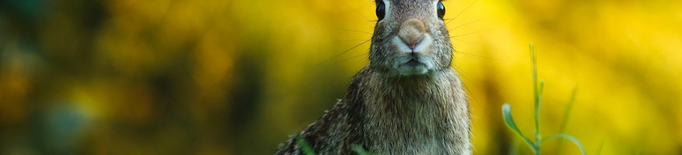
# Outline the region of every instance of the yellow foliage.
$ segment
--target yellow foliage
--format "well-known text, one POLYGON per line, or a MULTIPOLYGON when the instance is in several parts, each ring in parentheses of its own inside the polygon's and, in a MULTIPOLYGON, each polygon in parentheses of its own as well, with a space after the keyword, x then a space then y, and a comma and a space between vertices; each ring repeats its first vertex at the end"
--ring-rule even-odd
MULTIPOLYGON (((74 154, 270 154, 290 135, 316 120, 343 95, 352 75, 368 63, 367 54, 376 17, 372 1, 313 1, 305 0, 271 1, 264 0, 148 1, 123 0, 119 1, 0 2, 0 120, 2 141, 25 141, 17 144, 0 144, 0 154, 32 152, 74 154), (55 142, 59 135, 70 135, 62 142, 55 142)), ((533 132, 532 83, 528 44, 535 43, 538 53, 539 78, 546 82, 541 114, 541 131, 545 137, 559 132, 572 89, 579 90, 565 131, 580 139, 590 155, 604 142, 601 154, 680 154, 682 149, 682 68, 682 1, 649 0, 555 1, 533 0, 511 1, 449 0, 444 2, 448 11, 445 16, 455 50, 454 66, 462 77, 469 93, 473 124, 475 154, 507 154, 518 140, 503 124, 500 111, 502 103, 510 103, 514 109, 514 116, 521 130, 529 135, 533 132)), ((543 144, 543 154, 578 154, 578 150, 571 145, 559 146, 558 141, 543 144)), ((520 154, 530 154, 529 148, 519 147, 520 154)))

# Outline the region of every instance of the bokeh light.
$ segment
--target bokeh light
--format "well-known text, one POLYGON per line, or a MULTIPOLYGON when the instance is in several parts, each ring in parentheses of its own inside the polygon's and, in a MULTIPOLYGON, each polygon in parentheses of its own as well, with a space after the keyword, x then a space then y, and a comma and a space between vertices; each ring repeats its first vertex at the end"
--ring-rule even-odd
MULTIPOLYGON (((284 1, 186 0, 92 0, 88 1, 0 0, 0 154, 272 154, 280 143, 318 118, 342 96, 354 73, 368 64, 367 54, 376 17, 374 13, 374 2, 370 0, 349 1, 293 0, 284 1)), ((682 61, 682 1, 658 0, 545 1, 541 0, 449 0, 444 2, 448 11, 445 16, 456 53, 453 66, 459 73, 467 88, 472 114, 475 154, 508 154, 517 149, 520 155, 532 153, 502 122, 501 105, 510 102, 515 120, 525 135, 532 135, 534 129, 529 44, 535 43, 538 53, 539 78, 546 82, 541 115, 541 133, 545 136, 560 132, 569 100, 574 89, 577 93, 565 130, 582 141, 590 155, 602 147, 601 154, 682 154, 682 61)), ((567 142, 549 141, 542 146, 544 154, 578 154, 579 150, 567 142)))

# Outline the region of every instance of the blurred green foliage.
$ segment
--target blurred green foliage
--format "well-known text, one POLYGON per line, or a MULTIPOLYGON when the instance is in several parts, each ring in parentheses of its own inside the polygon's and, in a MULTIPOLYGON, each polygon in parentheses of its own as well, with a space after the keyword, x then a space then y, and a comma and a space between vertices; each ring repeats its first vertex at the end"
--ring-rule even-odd
MULTIPOLYGON (((352 75, 367 63, 368 42, 376 19, 373 1, 351 1, 291 0, 287 1, 181 0, 116 1, 108 0, 5 0, 0 2, 0 154, 272 154, 281 142, 319 117, 343 95, 352 75)), ((659 0, 545 1, 541 0, 501 1, 450 0, 444 2, 448 11, 446 16, 455 49, 454 65, 464 80, 469 94, 473 116, 473 138, 476 154, 506 154, 517 140, 505 127, 499 109, 502 103, 514 103, 516 120, 532 120, 533 115, 532 94, 527 45, 533 41, 539 50, 538 73, 548 84, 544 91, 541 124, 543 133, 559 133, 564 109, 574 86, 579 88, 566 131, 581 140, 589 153, 601 148, 601 154, 682 154, 682 63, 677 59, 682 58, 682 1, 659 0)), ((559 144, 549 142, 542 145, 547 154, 558 154, 559 144)), ((518 127, 532 133, 533 121, 517 121, 518 127)), ((577 154, 579 150, 566 148, 564 154, 577 154)), ((532 154, 528 148, 518 148, 521 154, 532 154)))

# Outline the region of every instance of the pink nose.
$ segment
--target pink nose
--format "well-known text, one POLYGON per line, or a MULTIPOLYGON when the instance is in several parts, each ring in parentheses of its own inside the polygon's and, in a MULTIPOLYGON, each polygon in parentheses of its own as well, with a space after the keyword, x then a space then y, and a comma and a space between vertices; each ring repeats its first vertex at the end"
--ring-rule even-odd
POLYGON ((423 37, 426 30, 425 25, 420 21, 415 19, 411 19, 402 23, 399 31, 398 36, 410 49, 414 49, 419 43, 423 37))
MULTIPOLYGON (((409 44, 407 44, 410 49, 414 49, 418 43, 417 41, 417 43, 409 44)), ((404 41, 404 40, 403 39, 403 41, 404 41)))

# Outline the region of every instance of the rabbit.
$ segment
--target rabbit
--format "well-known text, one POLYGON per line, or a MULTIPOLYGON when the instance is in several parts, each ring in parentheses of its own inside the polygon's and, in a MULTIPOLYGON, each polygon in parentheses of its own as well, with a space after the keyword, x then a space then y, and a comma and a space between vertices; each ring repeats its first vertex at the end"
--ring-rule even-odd
POLYGON ((451 67, 453 49, 448 32, 443 19, 445 8, 441 0, 376 0, 376 14, 378 18, 371 41, 369 56, 370 63, 354 75, 345 96, 341 99, 319 119, 298 133, 303 142, 297 141, 297 137, 293 136, 281 145, 275 155, 306 154, 301 143, 306 143, 313 152, 320 155, 335 154, 357 154, 357 148, 370 153, 387 155, 420 154, 445 155, 450 154, 472 154, 470 114, 466 95, 461 80, 451 67))

